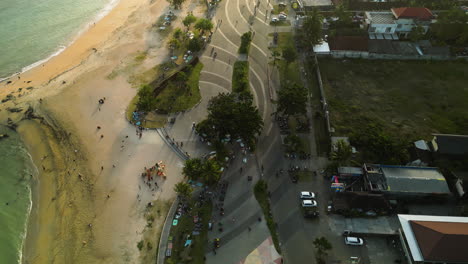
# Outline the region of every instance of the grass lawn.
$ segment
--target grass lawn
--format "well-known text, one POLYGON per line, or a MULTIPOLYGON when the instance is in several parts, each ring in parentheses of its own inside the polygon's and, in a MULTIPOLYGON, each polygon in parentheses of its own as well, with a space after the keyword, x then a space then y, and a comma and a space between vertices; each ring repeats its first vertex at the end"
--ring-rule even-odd
POLYGON ((256 184, 254 188, 254 193, 257 200, 264 214, 265 219, 274 243, 276 249, 278 253, 281 253, 281 249, 279 245, 279 241, 278 234, 276 230, 276 225, 271 214, 271 209, 268 194, 268 189, 267 184, 265 181, 261 180, 256 183, 256 184))
POLYGON ((159 240, 165 218, 168 212, 171 205, 171 201, 165 201, 155 200, 152 207, 147 207, 145 212, 145 216, 147 224, 143 231, 143 239, 136 245, 140 248, 140 255, 142 263, 148 263, 153 262, 156 257, 158 252, 159 240))
POLYGON ((200 73, 203 67, 203 63, 198 62, 191 70, 188 74, 188 79, 185 86, 181 86, 171 83, 157 96, 157 102, 155 108, 161 110, 165 112, 172 113, 183 111, 191 108, 197 104, 201 99, 199 88, 199 81, 200 73))
POLYGON ((468 134, 468 63, 457 61, 395 61, 373 60, 347 60, 320 59, 319 63, 323 79, 325 92, 329 103, 332 125, 336 131, 335 135, 349 135, 357 128, 370 120, 382 123, 385 130, 389 132, 411 140, 423 138, 429 139, 433 133, 468 134))
MULTIPOLYGON (((303 84, 302 83, 299 66, 297 61, 293 62, 288 65, 284 60, 281 59, 275 62, 279 70, 281 82, 294 82, 299 84, 303 84)), ((295 48, 293 34, 290 32, 278 32, 278 43, 277 47, 272 49, 272 51, 275 50, 282 54, 282 49, 286 47, 291 46, 295 48)), ((270 36, 273 37, 273 33, 271 33, 270 36)))
POLYGON ((205 263, 204 259, 207 242, 208 223, 212 212, 212 205, 209 201, 205 203, 200 207, 195 206, 194 201, 191 201, 192 210, 191 215, 194 215, 198 213, 202 220, 203 227, 199 235, 192 235, 191 233, 194 227, 193 217, 188 215, 184 215, 180 217, 177 225, 171 227, 170 234, 173 238, 173 247, 172 256, 166 259, 166 263, 187 263, 200 264, 205 263), (192 245, 187 247, 183 247, 189 234, 191 235, 192 245))

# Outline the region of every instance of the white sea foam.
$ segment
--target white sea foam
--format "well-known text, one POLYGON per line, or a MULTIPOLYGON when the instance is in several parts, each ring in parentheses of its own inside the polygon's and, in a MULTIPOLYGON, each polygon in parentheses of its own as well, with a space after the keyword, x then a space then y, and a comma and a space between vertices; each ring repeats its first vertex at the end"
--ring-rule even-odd
POLYGON ((121 0, 110 0, 108 4, 96 15, 88 22, 77 32, 66 46, 59 46, 59 48, 49 56, 47 58, 40 60, 22 68, 21 71, 4 78, 0 78, 0 82, 6 81, 6 80, 30 70, 40 65, 45 63, 54 57, 58 55, 71 45, 84 33, 89 30, 89 28, 106 16, 121 0))
MULTIPOLYGON (((27 210, 26 218, 21 239, 21 244, 18 250, 19 250, 18 259, 18 263, 23 263, 22 260, 23 253, 25 241, 26 240, 29 222, 30 217, 33 204, 31 185, 33 183, 31 182, 28 188, 27 187, 28 193, 28 198, 29 202, 27 210)), ((30 169, 34 171, 30 174, 32 175, 39 175, 39 171, 35 164, 34 165, 33 159, 30 153, 24 148, 23 149, 24 151, 27 155, 29 159, 29 164, 31 165, 30 169)), ((33 180, 31 178, 30 181, 32 181, 33 180)))

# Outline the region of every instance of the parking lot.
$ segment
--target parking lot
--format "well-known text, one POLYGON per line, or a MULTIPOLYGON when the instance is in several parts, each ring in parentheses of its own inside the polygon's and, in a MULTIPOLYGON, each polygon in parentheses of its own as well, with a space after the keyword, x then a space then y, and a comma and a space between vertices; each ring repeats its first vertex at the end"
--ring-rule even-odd
POLYGON ((329 181, 320 176, 313 176, 310 180, 293 183, 289 178, 281 179, 272 189, 272 198, 273 209, 278 225, 281 240, 285 241, 283 246, 291 263, 310 263, 310 260, 315 258, 313 242, 317 237, 323 236, 329 240, 333 247, 329 254, 327 263, 350 263, 350 257, 359 257, 362 263, 390 264, 399 259, 404 260, 400 250, 394 247, 387 235, 395 234, 398 227, 398 221, 396 216, 369 218, 346 218, 340 215, 326 213, 330 196, 329 181), (303 191, 311 191, 315 193, 320 215, 315 218, 307 219, 302 215, 300 193, 303 191), (342 234, 345 229, 360 233, 371 233, 375 235, 360 235, 364 240, 364 246, 354 246, 346 245, 342 234), (376 236, 376 232, 383 235, 376 236))

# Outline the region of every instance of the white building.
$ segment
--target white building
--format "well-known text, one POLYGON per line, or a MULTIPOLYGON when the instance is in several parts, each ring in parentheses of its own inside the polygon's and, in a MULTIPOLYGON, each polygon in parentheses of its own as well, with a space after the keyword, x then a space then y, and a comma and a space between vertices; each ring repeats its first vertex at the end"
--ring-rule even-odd
POLYGON ((409 264, 464 264, 468 263, 468 217, 462 217, 440 216, 418 215, 405 215, 399 214, 398 217, 400 223, 399 234, 403 250, 409 264))
POLYGON ((392 8, 390 12, 365 12, 365 25, 367 25, 370 39, 382 39, 395 40, 399 38, 406 38, 415 26, 421 26, 426 34, 434 17, 431 11, 427 8, 413 7, 404 7, 402 8, 392 8))

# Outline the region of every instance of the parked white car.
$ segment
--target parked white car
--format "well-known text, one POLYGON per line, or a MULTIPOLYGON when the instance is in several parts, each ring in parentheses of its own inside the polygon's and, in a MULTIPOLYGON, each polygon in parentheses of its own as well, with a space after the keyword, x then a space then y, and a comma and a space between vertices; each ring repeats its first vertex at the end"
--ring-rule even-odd
POLYGON ((279 21, 278 17, 272 17, 271 20, 272 24, 273 23, 279 22, 279 21))
POLYGON ((281 13, 278 15, 278 19, 281 20, 286 20, 287 19, 287 15, 283 13, 281 13))
POLYGON ((303 205, 301 206, 305 208, 312 207, 317 207, 317 202, 314 200, 302 200, 301 205, 303 205))
POLYGON ((364 243, 363 239, 356 237, 345 237, 345 244, 348 245, 358 246, 362 246, 364 243))
POLYGON ((300 199, 315 199, 315 193, 307 191, 301 191, 300 194, 300 199))

